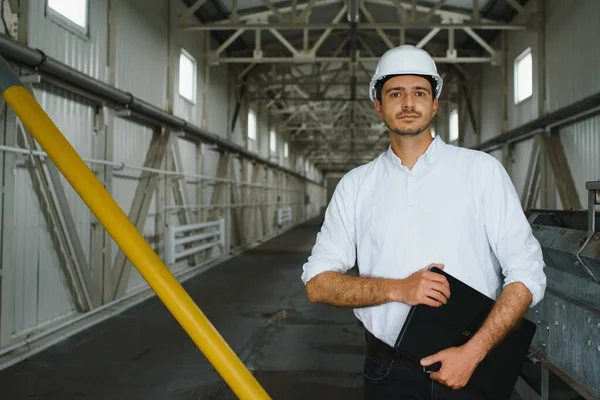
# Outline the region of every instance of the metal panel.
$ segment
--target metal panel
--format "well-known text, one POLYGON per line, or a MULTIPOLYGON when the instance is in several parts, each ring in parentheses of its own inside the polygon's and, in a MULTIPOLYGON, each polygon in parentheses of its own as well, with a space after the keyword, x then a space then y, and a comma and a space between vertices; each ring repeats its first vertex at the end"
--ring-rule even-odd
POLYGON ((97 0, 89 1, 89 28, 88 35, 84 35, 69 28, 56 17, 46 14, 46 0, 29 1, 28 45, 34 48, 38 48, 48 55, 55 58, 80 71, 101 80, 105 79, 106 52, 107 46, 107 18, 108 0, 97 0))
POLYGON ((519 195, 522 196, 525 185, 533 143, 533 138, 519 143, 515 145, 513 155, 514 161, 511 167, 511 179, 519 195))
POLYGON ((596 396, 600 396, 600 375, 596 366, 600 364, 600 314, 592 309, 581 305, 568 299, 561 292, 550 289, 546 294, 544 301, 537 306, 532 317, 533 321, 537 323, 538 329, 532 347, 546 359, 568 374, 573 381, 588 388, 596 396))
MULTIPOLYGON (((113 151, 114 161, 124 163, 135 166, 142 166, 144 163, 145 155, 149 147, 152 136, 152 129, 120 118, 115 118, 114 123, 114 147, 113 151)), ((141 171, 133 169, 126 169, 122 171, 114 171, 113 188, 112 196, 126 214, 128 213, 135 193, 135 188, 141 171)), ((113 240, 113 262, 118 250, 113 240)), ((138 274, 136 269, 133 273, 138 274)))
MULTIPOLYGON (((36 88, 35 95, 38 101, 77 152, 83 157, 92 158, 93 154, 92 150, 94 123, 94 107, 90 102, 82 98, 71 95, 64 91, 43 84, 40 88, 36 88)), ((91 238, 90 229, 92 215, 88 208, 66 179, 61 175, 61 180, 67 199, 69 203, 76 227, 85 255, 88 260, 90 256, 90 242, 91 238)))
POLYGON ((208 122, 208 130, 215 133, 220 136, 224 137, 228 137, 228 133, 230 129, 230 125, 228 109, 228 102, 229 82, 228 78, 229 68, 225 64, 210 68, 210 77, 208 87, 204 89, 210 93, 207 106, 208 110, 207 118, 208 122))
MULTIPOLYGON (((561 138, 567 159, 570 167, 581 204, 587 204, 587 191, 585 188, 585 181, 600 180, 600 159, 597 154, 600 148, 600 116, 577 123, 562 129, 561 132, 561 138)), ((576 83, 576 78, 571 82, 576 83)))
MULTIPOLYGON (((196 144, 189 141, 177 138, 177 143, 179 148, 183 170, 185 173, 192 174, 197 174, 197 169, 196 144)), ((196 197, 196 186, 194 178, 186 178, 187 184, 187 193, 190 204, 197 204, 196 197)))
POLYGON ((508 80, 507 95, 508 93, 508 129, 512 129, 538 118, 538 97, 539 93, 538 86, 538 65, 539 59, 538 50, 537 33, 533 31, 508 32, 507 70, 508 80), (532 56, 533 92, 532 96, 524 100, 518 104, 515 104, 514 91, 514 67, 515 59, 524 51, 531 46, 532 56))
POLYGON ((115 1, 117 9, 117 56, 116 87, 133 93, 138 97, 160 108, 166 108, 166 98, 168 46, 168 5, 166 0, 153 1, 150 8, 145 0, 115 1))
POLYGON ((597 22, 600 11, 600 2, 593 0, 580 0, 573 2, 568 2, 557 0, 548 0, 546 7, 546 61, 548 89, 549 110, 553 111, 600 91, 600 81, 597 67, 600 62, 600 52, 595 51, 600 33, 600 27, 597 22))
POLYGON ((29 175, 24 167, 17 167, 15 179, 14 248, 15 293, 14 302, 14 333, 18 336, 25 333, 43 323, 72 312, 75 308, 70 298, 69 293, 58 258, 53 250, 45 222, 41 214, 39 203, 33 191, 33 187, 29 175))

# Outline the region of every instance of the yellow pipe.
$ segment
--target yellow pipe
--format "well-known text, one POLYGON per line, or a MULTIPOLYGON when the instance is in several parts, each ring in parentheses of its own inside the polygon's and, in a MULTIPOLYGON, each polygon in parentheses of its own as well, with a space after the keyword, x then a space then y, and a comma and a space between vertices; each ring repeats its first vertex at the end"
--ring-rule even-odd
POLYGON ((238 397, 242 399, 271 399, 266 392, 233 351, 153 250, 99 181, 65 138, 32 95, 22 86, 12 85, 3 92, 3 97, 34 137, 102 224, 154 291, 238 397))

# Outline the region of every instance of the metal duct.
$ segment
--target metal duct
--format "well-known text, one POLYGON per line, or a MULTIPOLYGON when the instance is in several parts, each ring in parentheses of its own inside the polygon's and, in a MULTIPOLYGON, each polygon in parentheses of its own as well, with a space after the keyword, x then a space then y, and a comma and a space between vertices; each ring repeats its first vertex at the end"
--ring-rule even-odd
POLYGON ((586 398, 600 398, 600 375, 598 371, 600 360, 600 234, 599 231, 600 216, 595 212, 600 200, 600 181, 586 183, 588 191, 588 210, 569 211, 549 210, 532 210, 528 215, 533 233, 541 245, 546 265, 547 287, 544 299, 528 312, 529 319, 537 324, 538 328, 532 346, 536 358, 553 370, 581 393, 586 393, 586 398))

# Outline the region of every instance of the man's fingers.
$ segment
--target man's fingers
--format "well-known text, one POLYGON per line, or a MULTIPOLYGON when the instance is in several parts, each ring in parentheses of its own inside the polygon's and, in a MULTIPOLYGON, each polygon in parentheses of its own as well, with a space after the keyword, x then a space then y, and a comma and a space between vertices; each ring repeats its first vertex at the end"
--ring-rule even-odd
POLYGON ((441 283, 448 287, 449 287, 449 284, 445 276, 441 275, 441 274, 429 271, 426 271, 424 275, 425 279, 441 283))
POLYGON ((423 299, 421 300, 425 300, 429 297, 431 299, 440 304, 435 304, 435 306, 446 304, 448 300, 445 294, 435 289, 430 287, 423 291, 423 299))
POLYGON ((433 307, 439 307, 445 304, 440 301, 430 297, 426 296, 423 300, 420 301, 420 304, 422 304, 433 307))
POLYGON ((431 288, 439 292, 444 295, 446 299, 450 299, 451 293, 449 287, 439 282, 432 282, 432 284, 431 288))

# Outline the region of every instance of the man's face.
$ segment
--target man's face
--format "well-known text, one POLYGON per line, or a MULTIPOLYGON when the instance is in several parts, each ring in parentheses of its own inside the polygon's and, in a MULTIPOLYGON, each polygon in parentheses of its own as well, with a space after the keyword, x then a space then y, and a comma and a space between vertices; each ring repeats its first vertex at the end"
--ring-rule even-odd
POLYGON ((381 102, 376 101, 376 108, 378 113, 390 131, 403 136, 416 136, 425 131, 429 126, 437 111, 438 105, 438 99, 434 100, 431 85, 427 79, 419 76, 406 75, 391 78, 384 85, 381 92, 381 102))

